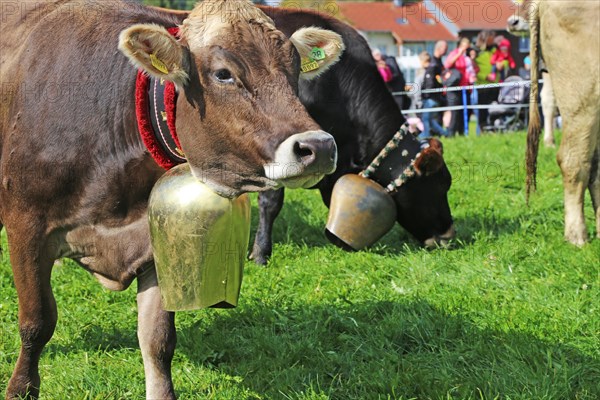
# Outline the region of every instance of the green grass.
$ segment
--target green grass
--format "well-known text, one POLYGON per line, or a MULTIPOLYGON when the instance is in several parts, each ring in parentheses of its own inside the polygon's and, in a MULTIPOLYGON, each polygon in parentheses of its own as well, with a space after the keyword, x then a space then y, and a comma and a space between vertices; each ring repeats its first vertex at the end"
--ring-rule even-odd
MULTIPOLYGON (((349 254, 327 244, 322 232, 327 213, 316 191, 289 191, 281 217, 276 221, 274 255, 267 269, 247 262, 239 307, 233 310, 207 310, 177 314, 178 346, 173 366, 175 386, 181 399, 281 399, 285 400, 358 399, 557 399, 600 399, 600 239, 580 249, 563 242, 562 185, 554 150, 541 149, 538 191, 527 208, 524 197, 524 133, 445 139, 446 158, 455 179, 449 196, 459 236, 452 250, 424 251, 398 226, 370 250, 349 254)), ((143 368, 136 337, 135 287, 121 293, 109 293, 69 260, 56 266, 52 281, 59 308, 58 330, 41 358, 42 399, 142 399, 144 394, 143 368)), ((0 265, 0 390, 4 391, 18 353, 17 302, 6 252, 0 265)), ((590 232, 594 233, 589 196, 585 202, 590 232)))

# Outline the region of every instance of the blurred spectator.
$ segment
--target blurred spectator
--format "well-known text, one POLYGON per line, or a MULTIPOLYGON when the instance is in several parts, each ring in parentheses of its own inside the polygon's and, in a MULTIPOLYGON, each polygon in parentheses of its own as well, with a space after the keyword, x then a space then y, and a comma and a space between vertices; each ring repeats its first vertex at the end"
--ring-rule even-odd
MULTIPOLYGON (((414 135, 420 132, 424 132, 424 125, 422 120, 417 117, 409 117, 405 120, 408 125, 408 131, 414 135)), ((421 138, 422 133, 417 137, 421 138)))
POLYGON ((511 54, 510 55, 511 45, 509 39, 504 39, 499 42, 498 49, 493 55, 490 61, 492 66, 492 71, 489 78, 490 81, 495 81, 499 74, 499 81, 502 82, 507 77, 509 73, 509 69, 516 69, 516 64, 511 54))
POLYGON ((436 42, 434 49, 433 57, 431 61, 432 66, 434 66, 438 65, 440 70, 440 72, 444 68, 443 66, 442 57, 446 55, 447 54, 448 46, 447 42, 443 40, 439 40, 441 41, 436 42))
MULTIPOLYGON (((444 65, 447 71, 444 74, 445 86, 455 86, 456 84, 450 78, 457 73, 452 71, 458 71, 459 79, 458 86, 467 86, 475 82, 476 76, 472 61, 467 55, 467 51, 470 46, 470 42, 468 38, 462 38, 457 48, 449 53, 447 57, 444 65)), ((449 134, 453 135, 457 133, 462 134, 464 131, 464 125, 463 110, 456 110, 452 112, 450 123, 448 129, 449 134)), ((462 95, 462 91, 450 91, 446 94, 448 106, 454 106, 463 105, 462 95)))
MULTIPOLYGON (((488 30, 484 30, 479 33, 476 40, 476 48, 480 49, 475 61, 479 69, 476 81, 477 85, 484 85, 495 81, 488 80, 492 72, 492 66, 491 59, 496 49, 496 45, 494 42, 496 35, 494 31, 488 30)), ((498 99, 499 93, 499 88, 484 88, 477 91, 478 99, 478 104, 483 105, 487 105, 498 99)), ((479 109, 478 121, 481 130, 483 130, 489 125, 488 117, 489 113, 488 109, 479 109)))
POLYGON ((494 42, 496 35, 494 31, 484 30, 478 34, 475 45, 479 52, 475 61, 479 68, 476 81, 478 85, 495 81, 487 80, 492 72, 492 65, 491 60, 493 55, 496 51, 496 45, 494 42))
MULTIPOLYGON (((390 82, 388 82, 388 87, 392 93, 402 92, 406 91, 406 82, 404 76, 397 63, 396 58, 392 56, 388 56, 384 55, 384 59, 391 71, 392 75, 390 82)), ((410 108, 411 104, 411 100, 406 93, 402 95, 394 95, 395 100, 401 110, 406 110, 410 108)))
POLYGON ((529 55, 527 55, 524 60, 524 64, 522 68, 519 69, 519 76, 526 80, 529 80, 531 75, 530 68, 531 70, 531 60, 529 55))
MULTIPOLYGON (((442 86, 441 81, 442 69, 441 65, 432 63, 432 58, 430 54, 426 52, 422 52, 419 56, 421 65, 424 70, 421 87, 420 85, 421 90, 434 89, 440 89, 442 86)), ((439 112, 426 112, 422 114, 423 129, 419 138, 421 139, 430 137, 434 134, 441 136, 448 136, 447 132, 439 122, 439 112)), ((422 103, 422 108, 425 109, 440 107, 442 103, 442 95, 440 91, 433 93, 421 93, 422 103)))
POLYGON ((379 49, 372 50, 372 55, 374 59, 379 72, 383 79, 386 83, 390 82, 392 78, 392 74, 390 69, 383 58, 382 54, 379 49))
MULTIPOLYGON (((372 53, 381 74, 391 93, 406 92, 406 82, 404 76, 397 63, 395 57, 386 55, 376 48, 372 53)), ((411 101, 407 94, 393 94, 394 99, 401 110, 410 109, 411 101)))
POLYGON ((475 62, 477 58, 479 53, 478 49, 474 47, 470 47, 469 49, 468 47, 467 54, 470 59, 471 59, 471 63, 474 69, 475 73, 475 78, 479 70, 479 66, 475 62))
MULTIPOLYGON (((476 77, 479 70, 479 67, 476 62, 476 59, 478 55, 478 50, 474 47, 470 47, 467 51, 467 56, 470 58, 474 73, 475 78, 472 84, 476 83, 476 77)), ((470 105, 478 105, 479 103, 478 95, 478 91, 475 89, 470 92, 470 105)), ((470 120, 471 115, 474 114, 479 118, 479 109, 468 109, 468 116, 470 120)))
MULTIPOLYGON (((444 70, 444 65, 442 59, 442 57, 446 55, 448 50, 448 45, 445 40, 441 40, 436 43, 434 47, 433 56, 431 62, 432 66, 439 66, 439 70, 442 71, 444 70)), ((450 120, 450 111, 446 111, 442 114, 443 116, 443 121, 450 120)), ((441 106, 446 106, 446 97, 442 95, 440 99, 441 101, 441 106)), ((443 126, 449 126, 444 121, 443 126)), ((440 79, 441 81, 441 74, 440 79)))

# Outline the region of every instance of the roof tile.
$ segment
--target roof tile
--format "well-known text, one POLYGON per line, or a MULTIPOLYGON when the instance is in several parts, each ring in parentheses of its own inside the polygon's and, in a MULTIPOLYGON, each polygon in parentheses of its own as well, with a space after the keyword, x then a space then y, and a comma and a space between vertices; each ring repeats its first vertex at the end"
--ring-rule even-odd
POLYGON ((504 30, 509 16, 515 13, 516 7, 511 0, 480 1, 476 0, 431 0, 424 2, 408 3, 401 7, 397 7, 391 2, 351 2, 342 1, 338 2, 341 17, 356 28, 365 31, 391 31, 398 38, 404 41, 420 41, 455 40, 456 36, 444 24, 455 25, 459 31, 487 29, 504 30))

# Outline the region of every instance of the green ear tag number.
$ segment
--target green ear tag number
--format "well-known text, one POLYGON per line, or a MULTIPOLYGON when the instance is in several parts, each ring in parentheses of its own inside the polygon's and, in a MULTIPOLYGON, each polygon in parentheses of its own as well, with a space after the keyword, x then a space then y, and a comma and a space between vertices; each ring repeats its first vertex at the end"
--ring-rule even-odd
POLYGON ((311 58, 314 60, 322 60, 326 58, 326 55, 325 50, 319 47, 313 47, 311 51, 311 58))

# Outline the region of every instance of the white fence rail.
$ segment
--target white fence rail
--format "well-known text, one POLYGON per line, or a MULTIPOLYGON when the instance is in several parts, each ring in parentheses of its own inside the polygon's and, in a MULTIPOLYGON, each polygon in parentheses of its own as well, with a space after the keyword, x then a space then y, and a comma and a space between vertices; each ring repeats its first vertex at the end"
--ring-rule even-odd
MULTIPOLYGON (((479 85, 471 85, 447 87, 432 89, 420 90, 418 87, 410 91, 396 92, 392 92, 392 95, 413 95, 417 93, 445 93, 455 91, 462 91, 463 105, 439 107, 423 109, 415 109, 401 110, 404 115, 414 114, 433 113, 448 111, 454 111, 463 110, 464 126, 464 133, 468 136, 468 110, 474 110, 478 117, 478 110, 483 109, 493 109, 498 107, 519 109, 524 108, 529 108, 529 103, 524 103, 510 104, 504 103, 500 104, 470 105, 467 104, 466 97, 468 96, 467 91, 473 91, 476 93, 480 90, 484 90, 493 88, 529 86, 532 85, 530 79, 510 82, 494 83, 479 85)), ((478 123, 477 128, 477 135, 480 135, 480 127, 478 123)), ((543 80, 539 80, 538 83, 543 83, 543 80)))

